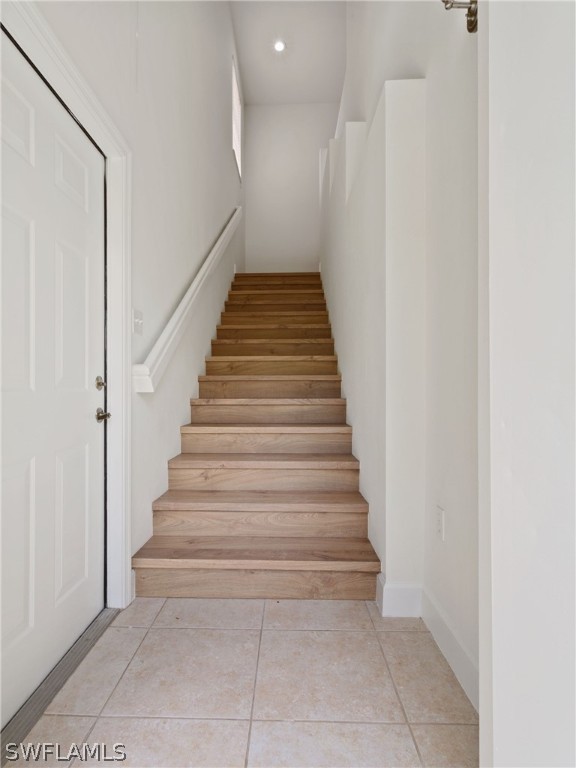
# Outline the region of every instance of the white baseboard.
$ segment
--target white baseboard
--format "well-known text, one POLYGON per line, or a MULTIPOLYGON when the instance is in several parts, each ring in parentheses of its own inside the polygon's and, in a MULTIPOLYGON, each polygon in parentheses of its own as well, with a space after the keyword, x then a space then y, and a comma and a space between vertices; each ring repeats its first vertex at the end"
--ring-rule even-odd
POLYGON ((376 601, 382 616, 393 617, 420 617, 422 606, 422 589, 419 585, 396 583, 386 583, 385 575, 382 573, 378 575, 377 584, 377 594, 376 601))
POLYGON ((455 674, 466 694, 477 711, 479 707, 479 670, 471 655, 459 638, 457 634, 451 627, 447 619, 436 602, 428 592, 423 591, 422 598, 422 618, 432 634, 442 653, 455 674))

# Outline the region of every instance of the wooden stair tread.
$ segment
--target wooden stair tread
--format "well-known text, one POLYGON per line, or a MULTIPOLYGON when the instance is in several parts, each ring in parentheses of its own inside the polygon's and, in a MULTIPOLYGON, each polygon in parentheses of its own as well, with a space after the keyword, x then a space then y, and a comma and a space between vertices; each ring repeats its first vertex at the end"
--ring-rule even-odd
POLYGON ((341 374, 281 374, 277 375, 271 374, 236 374, 230 375, 213 374, 209 375, 201 375, 198 377, 200 381, 221 381, 228 382, 232 380, 243 381, 268 381, 272 382, 277 381, 341 381, 341 374))
POLYGON ((324 405, 330 405, 341 406, 346 404, 346 400, 342 398, 193 398, 190 402, 197 405, 243 405, 247 406, 260 405, 276 405, 280 406, 291 405, 311 406, 324 405))
POLYGON ((194 454, 182 453, 169 460, 168 465, 170 470, 177 469, 199 468, 214 469, 281 469, 285 468, 308 469, 347 469, 358 469, 359 463, 355 456, 343 454, 289 454, 255 453, 251 454, 201 453, 194 454))
POLYGON ((235 356, 231 355, 229 356, 208 356, 205 361, 212 362, 225 362, 229 361, 234 362, 254 362, 258 361, 269 362, 272 360, 280 362, 298 362, 311 361, 336 362, 337 358, 335 355, 255 355, 235 356))
POLYGON ((344 424, 305 423, 269 424, 220 424, 196 424, 190 423, 181 427, 181 433, 227 433, 250 434, 298 434, 302 433, 319 434, 349 434, 353 431, 351 426, 344 424))
POLYGON ((324 344, 331 343, 333 339, 313 338, 308 338, 304 339, 300 338, 281 339, 269 338, 247 338, 243 339, 215 339, 211 342, 222 346, 226 346, 240 344, 248 344, 261 345, 269 343, 277 345, 300 344, 324 344))
POLYGON ((236 313, 227 311, 225 314, 241 314, 244 316, 251 314, 261 316, 267 316, 271 317, 280 316, 293 316, 297 314, 304 317, 313 315, 324 314, 329 314, 325 311, 321 310, 300 310, 297 312, 293 310, 277 309, 273 309, 269 310, 254 310, 252 313, 248 312, 236 313))
POLYGON ((247 288, 233 288, 229 291, 228 296, 259 296, 269 294, 272 296, 292 296, 296 293, 301 293, 317 295, 324 297, 324 291, 320 288, 280 288, 277 290, 272 289, 263 291, 252 291, 247 288))
POLYGON ((283 323, 271 323, 267 324, 257 324, 251 325, 247 324, 243 325, 225 324, 226 325, 218 324, 217 326, 217 330, 225 329, 228 330, 248 330, 252 329, 257 330, 272 329, 291 329, 295 330, 308 329, 325 329, 331 327, 330 323, 314 323, 302 325, 303 324, 283 323))
POLYGON ((380 572, 380 562, 368 539, 350 538, 303 537, 299 538, 251 536, 192 537, 168 535, 155 535, 133 556, 133 566, 144 568, 206 568, 233 569, 240 568, 286 570, 306 568, 312 570, 349 570, 371 572, 380 572))
POLYGON ((263 511, 267 512, 286 511, 318 512, 331 511, 339 507, 344 508, 346 512, 367 514, 367 502, 359 492, 276 491, 226 491, 168 490, 154 502, 154 510, 184 510, 191 509, 214 510, 263 511))
POLYGON ((288 278, 301 277, 303 276, 320 279, 321 275, 320 271, 308 271, 300 272, 292 271, 290 272, 239 272, 235 274, 235 279, 241 279, 257 277, 261 277, 270 280, 277 278, 288 278))

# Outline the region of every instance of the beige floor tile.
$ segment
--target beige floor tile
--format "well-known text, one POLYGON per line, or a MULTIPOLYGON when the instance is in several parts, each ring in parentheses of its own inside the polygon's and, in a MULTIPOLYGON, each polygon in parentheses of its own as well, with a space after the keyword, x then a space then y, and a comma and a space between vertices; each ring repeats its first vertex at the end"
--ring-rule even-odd
POLYGON ((119 614, 112 624, 112 626, 132 627, 150 627, 165 602, 165 598, 135 598, 131 604, 119 614))
POLYGON ((155 622, 154 627, 178 627, 232 629, 261 629, 264 600, 253 600, 173 598, 166 601, 155 622))
POLYGON ((244 766, 250 721, 204 721, 168 719, 110 718, 99 718, 90 741, 106 744, 109 750, 109 754, 113 754, 113 745, 121 743, 125 746, 126 760, 120 763, 89 761, 84 764, 105 766, 119 765, 129 768, 238 768, 244 766))
POLYGON ((413 631, 424 632, 428 631, 426 626, 421 618, 387 617, 382 617, 375 602, 368 601, 367 606, 376 630, 385 631, 413 631))
POLYGON ((262 640, 255 701, 254 718, 264 720, 308 720, 376 722, 403 722, 404 718, 374 632, 288 631, 276 631, 264 630, 262 640))
POLYGON ((106 631, 46 709, 47 714, 64 714, 95 715, 99 714, 145 635, 146 630, 142 628, 121 628, 111 627, 106 631))
POLYGON ((244 719, 250 717, 260 632, 252 630, 228 630, 152 628, 109 701, 103 714, 154 717, 172 717, 206 719, 244 719))
POLYGON ((267 600, 266 605, 264 623, 264 629, 291 630, 371 630, 373 626, 364 601, 312 600, 267 600))
POLYGON ((479 764, 479 734, 477 726, 443 725, 414 725, 412 729, 422 757, 424 766, 428 768, 477 768, 479 764))
MULTIPOLYGON (((41 757, 35 761, 30 757, 27 761, 23 758, 16 760, 10 759, 6 764, 10 766, 21 766, 40 765, 48 767, 60 766, 64 767, 70 765, 71 761, 64 760, 66 756, 70 754, 71 745, 81 745, 85 739, 96 720, 94 717, 85 717, 44 715, 23 741, 24 745, 36 748, 41 745, 59 745, 59 752, 53 755, 45 754, 45 759, 41 757)), ((7 755, 11 757, 14 753, 8 751, 7 755)))
POLYGON ((477 713, 459 684, 455 676, 429 633, 407 632, 379 632, 377 634, 382 645, 394 681, 410 722, 423 723, 445 723, 476 724, 478 720, 477 713))
POLYGON ((386 768, 391 765, 397 768, 419 768, 420 762, 408 726, 383 724, 286 722, 253 722, 250 747, 248 768, 386 768))

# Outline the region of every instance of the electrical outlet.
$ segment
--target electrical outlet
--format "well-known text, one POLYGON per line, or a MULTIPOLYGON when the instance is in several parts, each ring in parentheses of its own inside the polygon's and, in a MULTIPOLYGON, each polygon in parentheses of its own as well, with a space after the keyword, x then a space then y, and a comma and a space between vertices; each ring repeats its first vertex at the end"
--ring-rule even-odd
POLYGON ((445 542, 445 510, 438 505, 436 508, 436 532, 438 537, 440 541, 445 542))

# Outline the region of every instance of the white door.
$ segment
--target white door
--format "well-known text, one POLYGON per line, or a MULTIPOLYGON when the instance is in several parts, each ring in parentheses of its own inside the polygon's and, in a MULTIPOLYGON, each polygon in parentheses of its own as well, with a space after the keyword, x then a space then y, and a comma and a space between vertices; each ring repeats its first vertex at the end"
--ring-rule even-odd
POLYGON ((96 376, 105 376, 105 205, 104 158, 18 50, 3 33, 2 38, 2 351, 1 360, 2 408, 2 724, 9 720, 104 606, 105 424, 96 422, 96 409, 105 406, 105 391, 95 388, 96 376))

